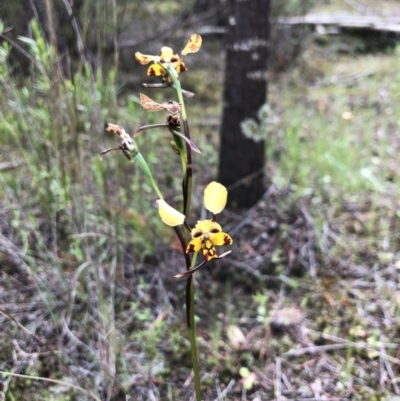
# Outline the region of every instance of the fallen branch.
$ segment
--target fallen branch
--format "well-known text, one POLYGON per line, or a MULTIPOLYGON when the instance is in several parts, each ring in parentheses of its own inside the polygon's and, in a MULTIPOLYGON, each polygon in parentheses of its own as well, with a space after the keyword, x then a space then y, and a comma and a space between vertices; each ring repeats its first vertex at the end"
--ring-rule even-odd
POLYGON ((386 32, 400 33, 400 17, 392 17, 388 18, 372 15, 364 15, 362 16, 346 14, 307 14, 309 15, 294 17, 286 17, 278 18, 277 23, 284 25, 309 25, 333 27, 348 29, 362 29, 386 32))

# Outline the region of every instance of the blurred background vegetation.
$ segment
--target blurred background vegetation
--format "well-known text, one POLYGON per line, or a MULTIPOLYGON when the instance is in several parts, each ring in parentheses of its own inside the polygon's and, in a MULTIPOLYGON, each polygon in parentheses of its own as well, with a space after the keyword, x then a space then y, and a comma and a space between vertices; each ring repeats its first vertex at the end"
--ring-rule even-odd
MULTIPOLYGON (((187 400, 192 396, 189 346, 185 338, 184 283, 172 277, 185 268, 172 232, 158 220, 154 194, 137 169, 115 153, 100 159, 99 152, 114 145, 117 139, 103 130, 105 122, 117 122, 130 131, 163 118, 143 112, 137 100, 146 71, 134 62, 134 51, 156 55, 163 44, 180 50, 191 31, 203 34, 203 49, 187 61, 189 71, 182 76, 183 87, 196 93, 188 102, 193 139, 203 152, 195 161, 194 211, 200 211, 204 186, 216 176, 222 99, 226 5, 224 1, 101 0, 16 0, 0 4, 0 285, 0 370, 13 375, 2 375, 1 400, 187 400)), ((400 145, 400 84, 398 35, 344 30, 328 36, 309 27, 291 27, 278 19, 308 13, 341 13, 395 18, 400 12, 397 1, 349 1, 335 0, 319 2, 287 0, 273 3, 268 105, 251 127, 266 134, 266 194, 251 210, 225 212, 224 228, 235 239, 232 258, 202 271, 196 281, 202 379, 206 400, 319 399, 323 396, 357 400, 395 400, 399 395, 400 354, 399 339, 400 288, 398 152, 400 145)), ((179 161, 170 150, 168 136, 156 131, 139 136, 138 143, 168 200, 174 202, 179 161)), ((174 96, 168 90, 155 100, 174 96)))

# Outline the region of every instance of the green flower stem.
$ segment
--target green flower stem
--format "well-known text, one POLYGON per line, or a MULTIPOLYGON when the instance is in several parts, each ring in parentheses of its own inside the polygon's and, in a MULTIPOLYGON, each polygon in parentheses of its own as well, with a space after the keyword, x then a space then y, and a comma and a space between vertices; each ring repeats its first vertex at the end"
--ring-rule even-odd
MULTIPOLYGON (((187 219, 190 212, 191 201, 192 187, 192 157, 190 144, 186 143, 187 165, 186 170, 184 173, 183 190, 183 194, 184 204, 183 211, 187 219)), ((178 78, 178 74, 171 64, 168 67, 168 71, 170 76, 172 80, 177 93, 179 102, 181 105, 181 115, 183 124, 184 132, 185 137, 190 140, 190 133, 187 118, 187 116, 184 99, 180 82, 178 78)))
MULTIPOLYGON (((182 120, 187 121, 187 116, 184 102, 182 90, 177 71, 175 69, 171 63, 170 63, 167 68, 169 75, 171 78, 175 88, 177 92, 179 103, 180 103, 182 108, 181 111, 182 120)), ((186 131, 185 134, 186 136, 186 131)))
MULTIPOLYGON (((173 137, 174 141, 178 148, 181 155, 185 155, 184 148, 183 140, 178 134, 174 132, 174 128, 170 127, 169 126, 169 131, 170 131, 173 137)), ((179 134, 181 133, 177 131, 179 134)))
MULTIPOLYGON (((187 320, 189 335, 189 339, 191 346, 192 363, 193 367, 196 398, 197 401, 201 401, 201 388, 197 349, 196 332, 195 318, 194 307, 194 294, 193 275, 187 279, 186 296, 187 320)), ((195 266, 197 257, 197 251, 193 256, 191 265, 189 270, 195 266)))
MULTIPOLYGON (((197 401, 201 401, 201 390, 200 375, 198 361, 194 305, 194 291, 193 278, 192 276, 187 279, 186 296, 187 322, 191 347, 192 360, 196 398, 197 401)), ((184 167, 183 192, 183 210, 187 220, 190 211, 192 188, 192 162, 191 149, 190 145, 186 142, 186 153, 187 159, 185 158, 186 169, 184 167)), ((186 110, 180 82, 176 71, 170 63, 167 69, 172 80, 178 96, 179 102, 181 105, 181 116, 183 124, 185 137, 190 141, 190 133, 187 118, 186 110)), ((188 270, 194 268, 197 257, 197 253, 196 252, 192 258, 191 265, 186 264, 188 270)), ((190 233, 186 233, 187 238, 190 233)))
MULTIPOLYGON (((184 152, 180 152, 181 161, 182 165, 182 171, 184 172, 184 176, 186 174, 187 166, 186 154, 184 152)), ((187 213, 186 215, 185 210, 184 208, 184 213, 187 218, 187 213)))
POLYGON ((186 200, 184 211, 185 216, 188 216, 190 211, 191 201, 193 176, 192 178, 192 165, 188 163, 187 165, 186 180, 187 202, 186 200))
MULTIPOLYGON (((173 68, 171 69, 175 72, 175 76, 171 75, 172 80, 177 93, 179 102, 181 105, 181 115, 183 123, 184 133, 184 134, 190 141, 190 134, 187 117, 185 105, 184 98, 181 85, 176 72, 173 68)), ((190 147, 187 143, 186 145, 188 157, 188 163, 191 164, 191 149, 190 147)), ((171 67, 169 67, 170 71, 171 67)))
POLYGON ((190 300, 190 308, 189 312, 190 318, 190 325, 188 329, 189 333, 189 340, 191 345, 192 365, 193 365, 194 379, 196 398, 197 401, 201 401, 201 387, 199 371, 198 358, 196 336, 196 328, 194 320, 194 296, 193 275, 187 279, 187 293, 190 300))
POLYGON ((183 175, 185 175, 187 170, 187 161, 182 138, 178 136, 178 135, 174 133, 174 129, 173 128, 169 128, 170 131, 174 139, 175 143, 177 146, 181 160, 182 165, 182 169, 183 175))
POLYGON ((159 199, 163 199, 161 192, 158 187, 147 164, 145 160, 139 151, 136 148, 136 152, 133 152, 132 155, 133 160, 137 163, 142 170, 146 176, 150 181, 153 188, 157 194, 159 198, 159 199))
POLYGON ((190 269, 191 263, 190 257, 189 255, 186 251, 187 244, 185 239, 179 226, 174 226, 176 227, 173 227, 179 240, 181 244, 185 259, 186 264, 190 269))

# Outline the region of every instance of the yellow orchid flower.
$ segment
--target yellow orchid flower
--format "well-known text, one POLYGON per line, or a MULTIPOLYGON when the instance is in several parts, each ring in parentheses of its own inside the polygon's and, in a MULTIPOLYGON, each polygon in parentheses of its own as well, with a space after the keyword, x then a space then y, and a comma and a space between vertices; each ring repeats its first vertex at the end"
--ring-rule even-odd
POLYGON ((187 246, 186 253, 193 252, 197 252, 201 250, 203 255, 207 261, 218 257, 215 246, 219 246, 231 244, 233 243, 232 238, 227 234, 223 232, 221 227, 215 220, 215 216, 223 210, 227 202, 227 189, 220 183, 213 181, 205 188, 204 195, 204 204, 207 210, 213 213, 213 220, 204 220, 198 221, 195 227, 191 231, 192 239, 187 246))
POLYGON ((202 251, 203 255, 207 261, 218 257, 215 246, 219 246, 231 244, 233 243, 232 238, 227 234, 223 232, 221 226, 213 220, 202 220, 197 222, 196 226, 192 229, 191 233, 192 239, 187 246, 186 253, 202 251))
POLYGON ((145 65, 153 61, 153 64, 148 68, 147 73, 148 76, 164 76, 168 75, 167 70, 168 64, 171 63, 177 72, 180 73, 186 71, 187 69, 183 61, 184 56, 189 53, 195 53, 200 49, 202 41, 201 36, 196 34, 192 34, 187 44, 181 53, 183 57, 182 58, 169 47, 165 46, 161 48, 161 53, 159 56, 145 55, 139 52, 135 52, 135 58, 140 64, 145 65))

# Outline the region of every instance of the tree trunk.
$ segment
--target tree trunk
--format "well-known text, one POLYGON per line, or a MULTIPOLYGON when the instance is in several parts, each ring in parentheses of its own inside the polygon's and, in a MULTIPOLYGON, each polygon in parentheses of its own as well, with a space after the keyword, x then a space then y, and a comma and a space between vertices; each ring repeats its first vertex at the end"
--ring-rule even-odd
POLYGON ((262 170, 265 163, 265 144, 264 139, 257 142, 244 136, 241 130, 240 123, 248 118, 257 119, 257 111, 266 102, 267 86, 267 78, 266 74, 269 39, 269 22, 270 0, 229 0, 229 29, 227 38, 224 91, 223 99, 224 103, 219 163, 219 181, 230 189, 229 196, 229 206, 239 208, 245 208, 250 207, 256 203, 264 193, 263 179, 264 175, 262 170))

